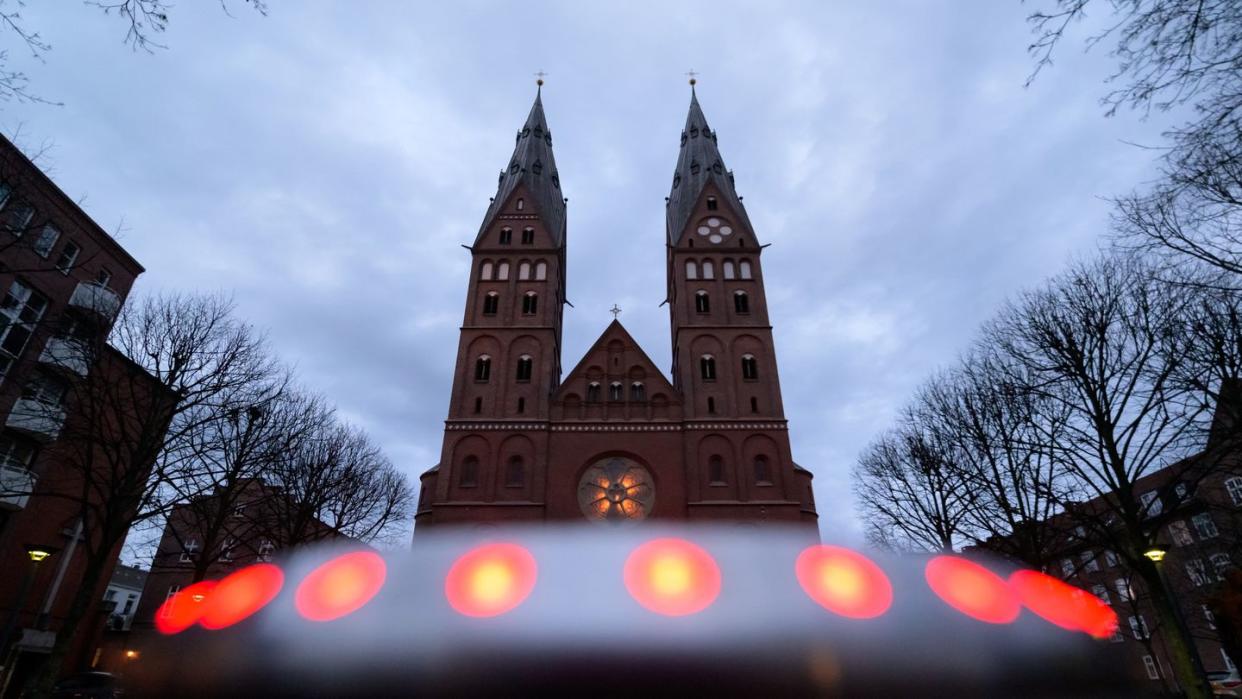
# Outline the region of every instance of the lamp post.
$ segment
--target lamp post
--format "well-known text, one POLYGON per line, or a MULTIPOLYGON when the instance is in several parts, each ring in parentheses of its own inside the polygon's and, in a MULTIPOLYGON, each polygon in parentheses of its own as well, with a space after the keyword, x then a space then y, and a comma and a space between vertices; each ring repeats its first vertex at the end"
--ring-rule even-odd
POLYGON ((16 601, 0 634, 0 655, 5 661, 5 670, 7 675, 9 660, 12 654, 8 652, 9 643, 24 607, 39 564, 56 553, 60 549, 53 547, 40 545, 26 544, 25 550, 31 563, 26 572, 16 601))
POLYGON ((1164 596, 1172 608, 1178 631, 1182 637, 1187 641, 1189 646, 1188 650, 1193 668, 1202 683, 1206 683, 1206 673, 1196 644, 1188 629, 1180 605, 1173 595, 1167 578, 1162 563, 1167 553, 1166 549, 1157 544, 1153 544, 1142 555, 1152 561, 1164 590, 1164 596))

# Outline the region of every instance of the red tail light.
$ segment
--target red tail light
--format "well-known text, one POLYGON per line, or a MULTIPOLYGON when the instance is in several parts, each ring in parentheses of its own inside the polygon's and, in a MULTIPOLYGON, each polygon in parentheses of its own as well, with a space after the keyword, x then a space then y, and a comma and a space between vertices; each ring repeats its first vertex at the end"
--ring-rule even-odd
POLYGON ((386 565, 384 559, 374 552, 362 551, 342 555, 323 564, 308 574, 299 585, 295 598, 295 605, 301 615, 310 621, 328 621, 345 616, 362 607, 380 591, 386 577, 386 565))
POLYGON ((968 560, 951 556, 937 556, 929 561, 925 568, 925 578, 930 588, 944 601, 956 610, 973 618, 990 623, 1008 623, 1014 621, 1020 613, 1020 604, 1017 597, 1006 581, 982 566, 968 560))
POLYGON ((162 634, 173 634, 181 632, 198 622, 204 612, 208 595, 218 583, 212 580, 205 580, 191 585, 175 593, 160 606, 155 618, 156 629, 162 634))
POLYGON ((640 546, 631 553, 624 566, 624 582, 632 597, 649 610, 668 616, 681 616, 699 612, 712 604, 718 595, 721 587, 721 575, 716 562, 705 550, 686 540, 667 538, 652 541, 640 546))
POLYGON ((277 566, 269 564, 256 564, 235 572, 219 582, 206 599, 206 604, 199 623, 206 629, 218 630, 236 624, 254 614, 276 597, 283 585, 284 575, 277 566))
POLYGON ((821 545, 808 548, 798 557, 796 564, 797 579, 805 592, 817 603, 834 613, 850 618, 863 619, 877 617, 889 609, 893 599, 891 583, 882 570, 865 556, 845 548, 821 545))
POLYGON ((534 557, 524 548, 515 544, 501 543, 481 546, 459 557, 448 573, 445 584, 445 593, 451 608, 464 615, 474 617, 492 617, 508 612, 523 602, 533 590, 537 576, 537 567, 534 557))
POLYGON ((1023 605, 1039 616, 1062 628, 1086 632, 1096 638, 1107 638, 1117 630, 1118 622, 1115 612, 1101 600, 1089 593, 1043 573, 1029 570, 1018 570, 1009 577, 1010 584, 1019 597, 1023 605))

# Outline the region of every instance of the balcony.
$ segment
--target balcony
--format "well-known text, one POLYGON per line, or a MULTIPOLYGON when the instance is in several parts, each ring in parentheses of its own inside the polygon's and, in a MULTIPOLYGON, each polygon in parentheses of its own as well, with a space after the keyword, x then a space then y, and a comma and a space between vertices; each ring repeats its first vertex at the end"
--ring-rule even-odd
POLYGON ((20 509, 26 506, 35 484, 35 477, 33 473, 25 468, 8 464, 0 464, 0 509, 5 507, 20 509))
POLYGON ((119 312, 121 304, 121 299, 115 291, 94 282, 81 282, 75 289, 69 301, 70 306, 82 309, 96 314, 110 324, 119 312))
POLYGON ((80 341, 61 337, 52 337, 48 341, 39 359, 40 362, 55 369, 81 377, 85 377, 89 370, 88 354, 84 343, 80 341))
POLYGON ((65 411, 58 406, 50 405, 33 399, 21 398, 15 402, 6 422, 8 428, 25 434, 37 440, 46 442, 56 439, 65 420, 65 411))

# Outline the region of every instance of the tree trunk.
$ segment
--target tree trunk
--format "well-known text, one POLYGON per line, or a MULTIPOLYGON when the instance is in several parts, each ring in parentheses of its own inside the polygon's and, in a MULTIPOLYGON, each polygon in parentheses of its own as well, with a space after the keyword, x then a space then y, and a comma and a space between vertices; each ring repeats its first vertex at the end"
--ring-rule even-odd
POLYGON ((77 635, 83 621, 96 602, 96 591, 110 555, 99 556, 88 553, 86 560, 86 567, 80 584, 76 589, 64 622, 56 635, 56 639, 47 660, 39 671, 26 685, 23 690, 23 696, 42 697, 51 695, 53 686, 62 673, 62 667, 72 644, 78 640, 77 635))
POLYGON ((1179 613, 1166 587, 1156 563, 1144 562, 1138 570, 1149 592, 1152 606, 1159 623, 1159 628, 1163 634, 1173 672, 1185 696, 1189 699, 1212 699, 1213 693, 1192 654, 1197 653, 1193 640, 1180 620, 1179 613))

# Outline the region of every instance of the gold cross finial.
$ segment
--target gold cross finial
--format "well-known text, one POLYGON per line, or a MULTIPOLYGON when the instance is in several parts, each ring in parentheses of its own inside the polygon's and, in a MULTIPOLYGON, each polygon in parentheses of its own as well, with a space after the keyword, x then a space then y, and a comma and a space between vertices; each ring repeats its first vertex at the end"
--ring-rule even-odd
POLYGON ((692 69, 685 74, 689 77, 689 84, 693 87, 697 82, 696 78, 699 73, 698 73, 692 69))
POLYGON ((614 320, 618 319, 619 315, 622 311, 615 303, 613 307, 610 311, 614 316, 614 320))
POLYGON ((537 86, 543 86, 544 82, 543 78, 548 74, 541 69, 534 74, 537 78, 537 86))

